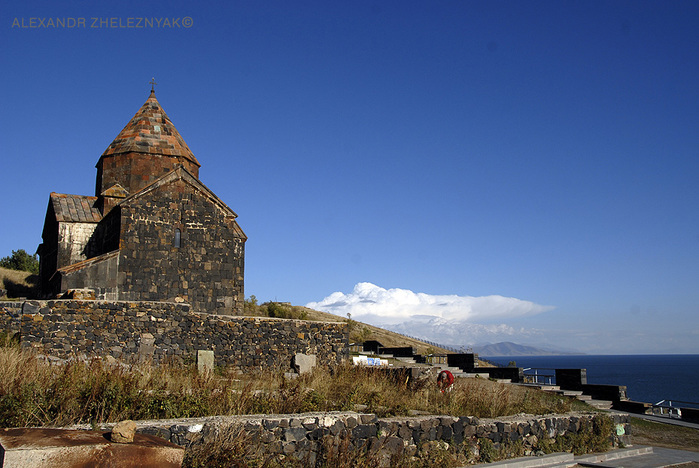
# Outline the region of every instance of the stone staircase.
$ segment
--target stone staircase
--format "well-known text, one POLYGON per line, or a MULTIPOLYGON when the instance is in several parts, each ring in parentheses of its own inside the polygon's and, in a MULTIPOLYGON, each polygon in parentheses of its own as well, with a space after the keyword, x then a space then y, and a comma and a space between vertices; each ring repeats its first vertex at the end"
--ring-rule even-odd
MULTIPOLYGON (((377 354, 381 359, 393 359, 405 366, 426 367, 431 367, 439 371, 448 370, 456 377, 490 379, 490 374, 486 372, 464 372, 461 368, 448 366, 448 364, 437 364, 419 363, 412 357, 397 357, 392 354, 377 354)), ((607 410, 612 408, 612 401, 592 399, 590 395, 583 395, 583 391, 563 390, 558 386, 554 385, 525 383, 526 384, 518 383, 520 385, 538 388, 543 391, 554 393, 559 395, 578 399, 598 409, 607 410)), ((501 383, 512 383, 511 379, 492 379, 501 383)), ((360 351, 360 354, 368 355, 372 353, 360 351)))
MULTIPOLYGON (((394 359, 406 365, 411 365, 423 367, 430 367, 437 370, 439 372, 446 370, 451 372, 455 377, 474 378, 483 378, 488 379, 490 374, 484 373, 468 373, 457 367, 451 367, 446 364, 433 364, 417 363, 414 358, 404 357, 395 357, 388 354, 378 355, 381 359, 394 359)), ((501 379, 504 383, 506 381, 501 379)), ((508 384, 509 380, 507 380, 508 384)))
POLYGON ((598 409, 607 410, 612 409, 613 402, 608 400, 597 400, 588 395, 584 395, 582 391, 564 390, 560 389, 560 387, 555 385, 529 384, 517 384, 524 386, 537 388, 543 391, 563 396, 574 398, 598 409))
POLYGON ((598 409, 604 410, 608 410, 612 409, 613 403, 612 401, 604 400, 597 400, 591 399, 587 401, 586 402, 586 403, 598 409))

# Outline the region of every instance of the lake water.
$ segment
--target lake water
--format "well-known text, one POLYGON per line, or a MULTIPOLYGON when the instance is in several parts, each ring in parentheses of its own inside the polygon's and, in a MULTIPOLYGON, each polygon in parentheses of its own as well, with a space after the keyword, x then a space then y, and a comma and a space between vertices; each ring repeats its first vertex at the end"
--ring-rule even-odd
POLYGON ((589 384, 627 385, 627 394, 629 399, 643 402, 656 403, 662 400, 674 400, 699 403, 699 355, 563 355, 559 356, 479 356, 482 358, 501 365, 505 365, 514 360, 517 367, 537 369, 587 368, 587 380, 589 384))

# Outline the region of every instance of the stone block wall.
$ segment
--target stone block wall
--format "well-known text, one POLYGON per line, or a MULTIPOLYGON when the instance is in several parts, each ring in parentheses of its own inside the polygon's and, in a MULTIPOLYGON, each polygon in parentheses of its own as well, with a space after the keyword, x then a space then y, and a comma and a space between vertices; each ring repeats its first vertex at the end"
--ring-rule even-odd
POLYGON ((55 293, 72 289, 79 289, 84 287, 84 285, 90 285, 90 289, 95 292, 95 298, 103 300, 118 300, 118 291, 117 282, 119 259, 119 251, 114 251, 82 262, 74 267, 68 267, 61 269, 53 276, 61 283, 54 288, 55 293))
POLYGON ((22 313, 22 308, 24 301, 18 301, 14 302, 6 301, 8 302, 2 301, 0 304, 0 331, 1 331, 9 335, 14 335, 15 333, 19 333, 22 313))
MULTIPOLYGON (((558 415, 505 417, 497 420, 471 417, 431 416, 379 418, 375 415, 350 412, 330 412, 284 415, 219 416, 206 418, 142 421, 137 422, 137 432, 159 436, 181 446, 210 442, 213 438, 227 430, 237 433, 243 432, 259 449, 262 455, 290 454, 312 467, 328 446, 337 449, 343 441, 355 448, 382 451, 386 457, 406 455, 411 456, 422 450, 428 450, 438 444, 442 446, 466 444, 473 455, 477 455, 483 439, 489 440, 497 450, 502 445, 520 443, 528 454, 533 454, 543 441, 577 433, 595 427, 594 414, 582 413, 558 415)), ((609 437, 613 446, 628 442, 626 435, 630 416, 623 414, 610 415, 613 425, 609 437)))
POLYGON ((157 363, 169 361, 193 361, 198 350, 214 350, 215 365, 243 369, 288 369, 295 353, 315 354, 319 364, 335 365, 348 357, 348 330, 345 323, 317 322, 283 319, 221 316, 191 312, 190 304, 154 302, 118 302, 64 300, 28 301, 0 308, 0 324, 19 323, 22 347, 32 347, 43 353, 64 358, 74 355, 109 356, 125 360, 152 360, 157 363))
POLYGON ((121 235, 118 284, 119 300, 173 301, 179 297, 198 311, 221 314, 243 309, 244 291, 244 256, 245 236, 233 217, 205 193, 180 179, 162 181, 150 188, 148 193, 138 197, 129 199, 121 205, 121 235), (179 247, 175 242, 176 231, 179 238, 179 247))
POLYGON ((595 399, 604 400, 608 400, 614 402, 622 401, 627 399, 627 387, 625 386, 598 384, 584 384, 582 387, 583 394, 588 395, 595 399))

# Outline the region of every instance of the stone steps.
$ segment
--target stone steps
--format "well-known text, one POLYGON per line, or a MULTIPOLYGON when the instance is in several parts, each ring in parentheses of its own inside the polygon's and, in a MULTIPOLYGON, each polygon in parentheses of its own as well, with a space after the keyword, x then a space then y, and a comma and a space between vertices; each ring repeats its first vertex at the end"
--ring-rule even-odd
POLYGON ((653 454, 653 447, 631 447, 629 448, 619 449, 604 453, 598 454, 589 454, 576 457, 576 462, 579 464, 596 464, 616 460, 646 455, 653 454))
POLYGON ((480 378, 489 379, 490 377, 491 376, 487 373, 470 373, 464 372, 462 373, 464 377, 473 378, 480 378))
MULTIPOLYGON (((585 402, 598 409, 612 409, 612 401, 594 400, 588 395, 583 395, 583 391, 567 390, 562 390, 559 386, 555 385, 534 383, 515 383, 519 385, 537 388, 544 391, 568 397, 573 397, 581 401, 585 402)), ((430 363, 418 364, 412 357, 396 357, 391 354, 379 354, 378 356, 383 359, 394 359, 404 364, 422 365, 434 368, 440 371, 447 370, 451 372, 455 377, 470 378, 477 378, 490 379, 490 374, 482 372, 466 372, 457 367, 450 366, 446 363, 440 364, 428 364, 430 363)), ((502 383, 514 383, 509 379, 492 379, 497 382, 502 383)), ((360 352, 360 354, 372 354, 367 352, 360 352)))
POLYGON ((586 401, 585 401, 588 405, 592 406, 598 409, 611 409, 613 404, 613 402, 608 400, 600 400, 590 399, 586 401))
POLYGON ((519 458, 490 463, 487 464, 488 467, 505 468, 530 468, 569 466, 573 466, 577 463, 574 460, 574 456, 572 453, 560 452, 539 456, 523 457, 519 458))
POLYGON ((460 373, 464 372, 460 368, 451 366, 451 367, 446 364, 436 364, 432 367, 436 367, 442 370, 447 370, 453 373, 460 373))
POLYGON ((393 358, 404 363, 413 364, 417 364, 417 363, 414 358, 402 357, 395 357, 393 358))

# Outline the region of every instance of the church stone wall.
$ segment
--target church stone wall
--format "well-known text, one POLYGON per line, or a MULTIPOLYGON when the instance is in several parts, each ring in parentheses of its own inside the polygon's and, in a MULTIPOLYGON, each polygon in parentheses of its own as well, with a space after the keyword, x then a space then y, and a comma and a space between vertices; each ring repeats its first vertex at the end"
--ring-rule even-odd
POLYGON ((84 262, 81 268, 70 271, 61 271, 56 274, 60 276, 60 286, 56 288, 58 292, 73 289, 80 289, 88 287, 95 292, 95 298, 105 300, 118 300, 118 295, 117 280, 119 260, 119 251, 99 257, 93 261, 84 262))
POLYGON ((156 363, 179 361, 189 362, 195 358, 197 350, 214 350, 215 365, 240 369, 288 369, 295 353, 315 354, 319 364, 335 365, 348 358, 349 331, 345 323, 307 321, 251 317, 218 316, 192 312, 189 305, 176 303, 51 300, 7 303, 0 308, 0 325, 14 331, 19 330, 22 347, 37 349, 41 353, 65 358, 73 355, 110 356, 124 360, 152 360, 156 363))
POLYGON ((119 286, 119 300, 179 301, 190 303, 195 310, 212 313, 229 314, 242 310, 244 295, 244 240, 239 236, 236 222, 203 193, 181 180, 160 185, 149 193, 122 205, 119 286), (175 231, 180 231, 180 247, 175 246, 175 231))
POLYGON ((88 244, 97 226, 97 223, 73 223, 61 222, 58 226, 58 237, 59 241, 58 248, 58 268, 80 262, 94 255, 94 253, 86 251, 88 244))

